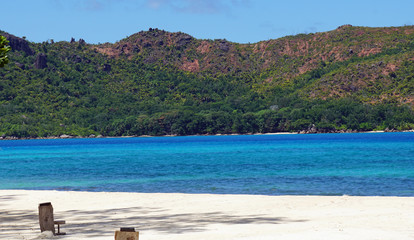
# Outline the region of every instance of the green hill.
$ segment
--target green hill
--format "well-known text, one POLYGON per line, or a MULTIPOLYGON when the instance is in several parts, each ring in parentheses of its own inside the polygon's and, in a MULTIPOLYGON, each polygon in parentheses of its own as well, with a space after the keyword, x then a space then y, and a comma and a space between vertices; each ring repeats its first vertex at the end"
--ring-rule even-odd
POLYGON ((111 136, 134 135, 181 135, 204 134, 257 133, 288 131, 321 132, 366 131, 375 130, 409 130, 414 128, 414 27, 370 28, 345 25, 329 32, 292 36, 249 44, 232 43, 225 40, 200 40, 183 33, 172 33, 156 29, 152 29, 134 34, 113 44, 109 43, 93 45, 82 40, 66 42, 52 42, 34 43, 0 31, 10 42, 9 64, 0 69, 0 137, 47 137, 65 135, 80 136, 98 135, 111 136))

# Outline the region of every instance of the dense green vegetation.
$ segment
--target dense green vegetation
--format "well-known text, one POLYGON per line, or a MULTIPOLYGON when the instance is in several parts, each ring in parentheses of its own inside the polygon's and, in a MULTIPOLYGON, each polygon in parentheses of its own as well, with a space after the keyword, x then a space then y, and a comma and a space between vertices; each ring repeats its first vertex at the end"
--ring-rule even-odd
POLYGON ((4 65, 8 63, 8 59, 7 54, 8 53, 10 49, 8 45, 8 42, 6 38, 0 35, 0 68, 3 67, 4 67, 4 65))
MULTIPOLYGON (((405 40, 389 46, 378 53, 351 57, 338 60, 320 60, 302 74, 295 65, 303 66, 306 59, 284 55, 279 56, 278 64, 261 67, 267 61, 258 57, 266 52, 255 53, 255 46, 235 44, 224 41, 209 41, 209 44, 217 44, 222 50, 212 47, 208 56, 198 52, 202 43, 179 36, 179 42, 188 41, 186 46, 169 45, 161 33, 152 31, 130 37, 116 44, 90 45, 82 41, 74 42, 59 42, 27 43, 34 53, 15 49, 9 55, 10 63, 0 70, 0 136, 31 137, 47 137, 65 134, 76 136, 102 135, 106 136, 147 135, 174 135, 291 132, 330 132, 384 130, 409 130, 414 128, 414 114, 412 102, 414 98, 414 65, 412 57, 414 52, 414 34, 405 36, 405 40), (201 68, 208 57, 211 67, 191 72, 178 66, 185 55, 186 61, 199 61, 201 68), (126 54, 124 49, 115 57, 101 52, 103 48, 117 51, 130 41, 142 43, 134 48, 135 53, 126 54), (35 65, 40 53, 45 54, 47 61, 46 66, 35 65), (229 61, 234 61, 233 51, 239 51, 240 65, 230 66, 229 61), (152 45, 144 48, 150 40, 152 45)), ((308 39, 313 35, 300 35, 286 39, 308 39)), ((351 40, 343 38, 346 45, 351 40)), ((379 34, 378 39, 383 40, 379 34)))

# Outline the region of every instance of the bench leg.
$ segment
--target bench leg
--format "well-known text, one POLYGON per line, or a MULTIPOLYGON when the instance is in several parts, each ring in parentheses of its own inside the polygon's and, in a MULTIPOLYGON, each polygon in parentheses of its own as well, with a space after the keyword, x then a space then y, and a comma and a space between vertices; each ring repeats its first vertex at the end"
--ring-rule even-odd
POLYGON ((57 233, 54 234, 57 235, 64 235, 67 233, 61 232, 60 231, 60 226, 61 224, 65 224, 67 222, 65 221, 54 221, 54 224, 57 225, 57 233))
POLYGON ((60 232, 60 224, 57 224, 58 227, 56 235, 66 235, 66 233, 64 232, 60 232))

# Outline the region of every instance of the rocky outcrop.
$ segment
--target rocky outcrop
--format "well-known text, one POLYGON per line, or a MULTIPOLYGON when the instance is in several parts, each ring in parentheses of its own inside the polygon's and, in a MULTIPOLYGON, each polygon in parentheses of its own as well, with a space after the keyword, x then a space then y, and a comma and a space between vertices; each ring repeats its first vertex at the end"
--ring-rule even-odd
POLYGON ((413 104, 414 100, 407 87, 406 97, 402 98, 398 90, 393 93, 386 88, 395 88, 390 84, 398 79, 398 67, 403 61, 412 62, 412 52, 409 56, 407 51, 412 51, 412 43, 414 31, 414 26, 407 26, 399 28, 379 28, 353 27, 349 25, 344 25, 333 31, 308 34, 303 34, 253 43, 243 44, 234 43, 224 39, 208 40, 199 40, 187 34, 180 32, 171 33, 152 28, 132 35, 114 44, 107 43, 91 46, 98 52, 115 59, 119 58, 131 60, 136 59, 142 60, 144 64, 150 64, 171 66, 184 71, 207 73, 216 76, 229 73, 239 76, 242 72, 255 73, 265 72, 265 78, 263 84, 282 84, 286 81, 293 81, 301 75, 309 73, 312 79, 318 79, 302 94, 310 98, 345 97, 352 95, 370 94, 374 92, 382 93, 373 101, 377 102, 395 96, 400 102, 413 104), (349 63, 349 67, 354 71, 341 71, 335 74, 326 74, 330 66, 341 66, 337 63, 348 61, 353 62, 366 57, 378 54, 391 48, 396 55, 398 51, 407 52, 404 60, 383 58, 379 54, 379 67, 368 65, 359 68, 349 63), (376 84, 382 85, 377 89, 376 84))
POLYGON ((187 34, 181 33, 177 38, 176 43, 176 47, 179 48, 183 47, 188 44, 190 43, 193 38, 193 37, 187 34))
POLYGON ((37 56, 34 64, 36 69, 43 69, 47 67, 47 58, 45 54, 43 53, 39 53, 37 56))
POLYGON ((220 41, 219 45, 219 49, 225 52, 228 52, 230 49, 231 44, 228 42, 224 40, 220 41))
POLYGON ((9 46, 11 47, 12 51, 22 51, 26 53, 28 55, 34 55, 34 51, 30 48, 28 41, 25 40, 25 39, 17 37, 13 35, 6 33, 1 34, 5 37, 6 37, 9 42, 9 46))

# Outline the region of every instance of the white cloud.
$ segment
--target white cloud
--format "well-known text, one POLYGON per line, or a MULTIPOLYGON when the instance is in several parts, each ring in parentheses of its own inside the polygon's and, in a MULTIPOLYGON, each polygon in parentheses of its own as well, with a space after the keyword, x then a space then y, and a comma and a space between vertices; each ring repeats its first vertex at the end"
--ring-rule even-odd
POLYGON ((155 9, 164 8, 171 8, 173 11, 180 12, 196 14, 211 14, 226 13, 230 13, 232 8, 235 7, 245 6, 249 4, 250 0, 147 0, 146 5, 151 8, 155 9))

